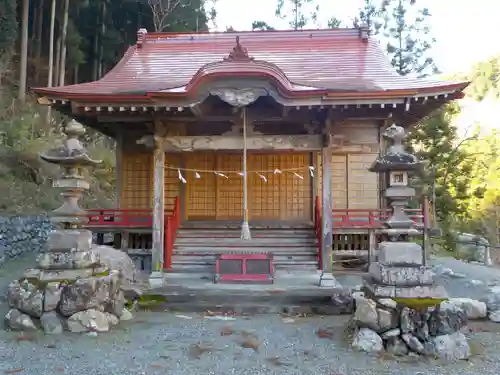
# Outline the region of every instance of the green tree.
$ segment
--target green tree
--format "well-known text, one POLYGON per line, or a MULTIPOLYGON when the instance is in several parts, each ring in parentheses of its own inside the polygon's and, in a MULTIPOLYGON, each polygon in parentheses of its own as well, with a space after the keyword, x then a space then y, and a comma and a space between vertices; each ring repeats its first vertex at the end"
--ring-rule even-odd
POLYGON ((252 24, 252 31, 260 31, 271 30, 275 30, 275 28, 267 24, 266 22, 262 21, 253 21, 252 24))
POLYGON ((477 63, 473 68, 470 74, 463 78, 473 81, 467 90, 467 94, 475 100, 480 101, 490 95, 497 98, 500 97, 500 56, 496 56, 484 61, 477 63))
POLYGON ((363 7, 359 9, 359 13, 354 19, 354 27, 359 27, 363 25, 368 27, 372 35, 376 35, 379 34, 381 29, 384 24, 384 21, 381 17, 382 9, 376 5, 375 5, 373 0, 364 0, 363 7))
MULTIPOLYGON (((404 75, 412 73, 422 76, 439 72, 433 60, 429 55, 429 51, 436 39, 431 36, 431 29, 427 19, 432 16, 428 8, 417 8, 417 0, 383 0, 380 8, 373 11, 372 15, 379 17, 382 21, 380 32, 387 41, 386 49, 392 64, 400 75, 404 75)), ((377 30, 378 23, 374 23, 373 28, 377 30)), ((369 19, 369 12, 365 14, 365 19, 369 19)))
POLYGON ((275 13, 277 17, 288 20, 291 28, 295 30, 303 29, 307 25, 309 21, 316 22, 319 9, 319 5, 315 4, 315 0, 278 0, 275 13))
POLYGON ((0 55, 10 51, 14 44, 16 40, 18 33, 17 8, 17 0, 0 0, 0 55))
POLYGON ((473 168, 474 156, 466 152, 465 145, 475 137, 459 139, 456 127, 452 124, 461 110, 455 102, 447 105, 439 110, 428 120, 413 130, 410 134, 408 141, 409 148, 422 160, 429 164, 420 179, 425 195, 430 198, 435 209, 436 219, 439 223, 446 241, 446 247, 450 250, 454 249, 452 230, 458 223, 468 220, 470 213, 467 209, 471 198, 470 185, 473 175, 473 168))
POLYGON ((341 27, 342 23, 342 21, 333 16, 328 20, 328 28, 330 28, 332 29, 341 27))

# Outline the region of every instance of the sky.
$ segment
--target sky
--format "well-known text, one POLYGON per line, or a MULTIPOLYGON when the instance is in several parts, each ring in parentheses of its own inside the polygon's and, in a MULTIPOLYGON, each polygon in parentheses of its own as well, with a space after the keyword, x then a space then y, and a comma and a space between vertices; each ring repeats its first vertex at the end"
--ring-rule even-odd
MULTIPOLYGON (((432 50, 431 54, 440 70, 446 74, 467 71, 476 62, 500 53, 500 44, 497 40, 499 32, 494 25, 498 25, 500 12, 500 0, 417 0, 421 7, 428 7, 432 15, 429 21, 433 34, 437 41, 432 50)), ((237 30, 250 30, 253 20, 261 20, 276 28, 288 28, 288 21, 276 18, 275 11, 277 0, 217 0, 217 29, 224 31, 228 25, 237 30)), ((352 25, 351 19, 362 5, 363 0, 315 0, 320 7, 320 11, 318 19, 319 26, 326 27, 328 19, 332 16, 343 20, 345 24, 352 25)), ((310 28, 318 27, 311 23, 310 28)))

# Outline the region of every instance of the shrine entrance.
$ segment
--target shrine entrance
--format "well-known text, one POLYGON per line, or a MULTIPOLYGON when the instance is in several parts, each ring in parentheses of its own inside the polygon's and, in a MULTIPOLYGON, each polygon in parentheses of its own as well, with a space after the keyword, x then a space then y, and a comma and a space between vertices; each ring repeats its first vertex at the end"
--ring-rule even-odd
MULTIPOLYGON (((307 152, 299 153, 248 153, 248 207, 250 220, 269 221, 276 220, 297 221, 307 221, 312 219, 312 181, 308 168, 310 164, 311 154, 307 152), (282 173, 274 173, 275 169, 282 173)), ((200 152, 194 152, 186 156, 187 181, 186 188, 186 220, 241 220, 243 208, 243 178, 238 173, 242 170, 242 153, 200 152), (216 172, 222 173, 217 176, 216 172)))

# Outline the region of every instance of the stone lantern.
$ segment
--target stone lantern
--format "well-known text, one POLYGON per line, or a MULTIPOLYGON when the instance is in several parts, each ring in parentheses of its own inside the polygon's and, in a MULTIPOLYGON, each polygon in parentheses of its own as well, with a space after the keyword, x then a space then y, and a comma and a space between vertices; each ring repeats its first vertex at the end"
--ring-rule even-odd
POLYGON ((422 168, 422 164, 415 155, 410 154, 404 150, 403 142, 405 138, 405 130, 401 127, 394 124, 384 132, 383 136, 392 141, 392 145, 388 149, 386 153, 379 156, 370 168, 371 172, 381 173, 385 174, 388 181, 388 188, 384 191, 384 195, 390 202, 392 209, 391 216, 385 221, 385 225, 390 228, 411 228, 414 223, 403 210, 408 204, 409 200, 415 195, 415 189, 408 186, 409 177, 409 173, 416 173, 420 172, 422 168))
POLYGON ((64 329, 74 332, 103 332, 123 318, 126 294, 135 278, 132 260, 124 253, 106 246, 93 246, 92 241, 92 234, 90 230, 83 228, 88 219, 85 210, 79 207, 78 201, 84 192, 89 189, 89 184, 84 178, 82 169, 101 163, 90 157, 78 138, 84 133, 83 125, 73 120, 66 127, 65 132, 68 137, 62 146, 50 150, 40 155, 44 161, 61 166, 62 172, 60 178, 54 181, 54 187, 59 188, 64 199, 62 206, 51 213, 51 220, 57 227, 49 235, 47 241, 47 251, 40 254, 36 267, 25 270, 23 277, 9 284, 7 296, 10 309, 4 319, 8 328, 16 330, 33 330, 38 329, 32 319, 38 320, 46 333, 60 333, 64 329))
POLYGON ((386 174, 388 181, 388 186, 384 192, 384 196, 388 199, 392 208, 392 212, 384 223, 386 228, 379 229, 379 233, 386 234, 392 240, 379 243, 378 250, 378 261, 371 264, 369 268, 369 274, 365 281, 365 291, 374 298, 392 298, 404 304, 423 303, 435 304, 447 297, 443 287, 434 284, 433 274, 425 265, 425 254, 421 245, 407 240, 408 236, 417 236, 422 235, 421 230, 416 227, 412 219, 406 214, 405 209, 409 201, 415 194, 415 190, 408 186, 409 174, 421 172, 422 164, 415 155, 410 154, 404 150, 403 142, 405 138, 405 132, 402 127, 394 124, 385 130, 383 135, 392 142, 386 153, 379 155, 369 170, 373 172, 386 174))

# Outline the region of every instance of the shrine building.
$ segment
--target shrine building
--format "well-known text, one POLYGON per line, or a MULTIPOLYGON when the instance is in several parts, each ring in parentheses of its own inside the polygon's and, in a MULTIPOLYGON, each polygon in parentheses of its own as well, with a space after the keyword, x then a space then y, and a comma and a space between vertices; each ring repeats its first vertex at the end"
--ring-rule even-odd
MULTIPOLYGON (((350 256, 363 258, 376 243, 372 232, 387 215, 387 205, 380 193, 386 184, 385 178, 367 170, 385 146, 381 135, 386 127, 394 123, 408 129, 448 102, 462 97, 468 83, 425 79, 398 75, 377 40, 364 28, 347 29, 205 33, 151 33, 139 29, 136 45, 130 47, 116 66, 98 81, 50 88, 33 88, 40 102, 116 140, 117 207, 90 207, 88 227, 95 231, 115 233, 115 246, 142 260, 142 267, 156 272, 197 271, 215 272, 215 261, 220 254, 241 252, 272 253, 276 268, 332 270, 332 260, 350 256)), ((410 212, 415 221, 425 222, 426 210, 417 209, 410 212)))

